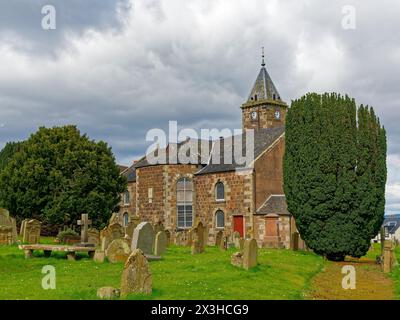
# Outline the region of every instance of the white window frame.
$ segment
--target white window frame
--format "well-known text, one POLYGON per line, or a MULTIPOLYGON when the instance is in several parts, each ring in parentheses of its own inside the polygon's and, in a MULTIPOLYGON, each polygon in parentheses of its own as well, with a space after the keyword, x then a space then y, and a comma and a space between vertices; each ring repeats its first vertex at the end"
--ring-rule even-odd
POLYGON ((178 196, 177 197, 176 207, 177 213, 177 228, 180 229, 188 229, 192 227, 193 225, 194 214, 193 205, 193 194, 194 190, 193 185, 193 180, 189 178, 185 177, 180 179, 176 181, 176 188, 180 182, 184 181, 184 186, 183 190, 180 190, 179 191, 177 187, 176 194, 178 195, 178 192, 182 192, 183 191, 183 199, 185 199, 181 202, 178 201, 178 196), (192 197, 191 201, 186 201, 186 191, 190 191, 192 193, 192 197), (187 189, 186 188, 186 182, 191 182, 192 188, 191 190, 187 189), (181 214, 183 214, 183 225, 181 224, 180 226, 180 219, 179 219, 181 214), (183 212, 178 211, 183 207, 183 212))
POLYGON ((124 206, 129 206, 130 204, 130 194, 129 190, 126 190, 123 195, 123 202, 124 206), (127 199, 127 194, 128 196, 128 202, 127 199))

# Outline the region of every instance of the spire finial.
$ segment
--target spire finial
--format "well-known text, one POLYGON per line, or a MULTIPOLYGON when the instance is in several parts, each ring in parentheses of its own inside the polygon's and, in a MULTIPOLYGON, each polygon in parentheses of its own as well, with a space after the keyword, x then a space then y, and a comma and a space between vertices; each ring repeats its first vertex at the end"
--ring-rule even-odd
POLYGON ((266 63, 265 65, 265 60, 264 47, 262 47, 262 62, 261 66, 264 67, 265 67, 266 63))

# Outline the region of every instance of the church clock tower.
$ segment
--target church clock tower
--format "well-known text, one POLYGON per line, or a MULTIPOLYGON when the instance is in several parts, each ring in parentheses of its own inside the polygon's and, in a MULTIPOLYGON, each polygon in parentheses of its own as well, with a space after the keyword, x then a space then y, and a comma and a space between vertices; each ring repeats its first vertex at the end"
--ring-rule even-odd
POLYGON ((242 130, 250 129, 259 130, 259 129, 275 127, 284 125, 287 109, 287 105, 281 98, 265 67, 264 49, 263 47, 261 69, 249 96, 247 102, 241 106, 242 112, 242 130))

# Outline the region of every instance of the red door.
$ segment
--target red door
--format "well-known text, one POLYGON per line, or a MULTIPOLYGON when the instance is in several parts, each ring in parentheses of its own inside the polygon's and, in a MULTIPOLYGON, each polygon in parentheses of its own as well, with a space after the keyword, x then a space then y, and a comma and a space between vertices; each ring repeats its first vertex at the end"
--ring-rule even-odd
POLYGON ((235 231, 239 232, 241 237, 244 237, 244 231, 243 216, 234 216, 234 231, 237 232, 235 231))

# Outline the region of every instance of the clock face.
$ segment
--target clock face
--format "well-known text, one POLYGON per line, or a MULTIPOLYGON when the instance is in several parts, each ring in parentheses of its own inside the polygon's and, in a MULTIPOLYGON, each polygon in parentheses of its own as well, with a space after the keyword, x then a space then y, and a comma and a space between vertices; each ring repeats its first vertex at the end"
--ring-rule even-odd
POLYGON ((280 111, 276 111, 275 113, 275 117, 276 119, 280 119, 281 114, 280 111))
POLYGON ((255 111, 254 110, 251 114, 251 118, 252 120, 256 120, 257 118, 257 112, 255 111))

